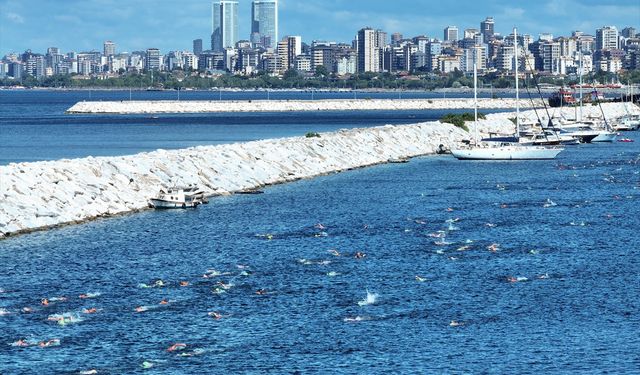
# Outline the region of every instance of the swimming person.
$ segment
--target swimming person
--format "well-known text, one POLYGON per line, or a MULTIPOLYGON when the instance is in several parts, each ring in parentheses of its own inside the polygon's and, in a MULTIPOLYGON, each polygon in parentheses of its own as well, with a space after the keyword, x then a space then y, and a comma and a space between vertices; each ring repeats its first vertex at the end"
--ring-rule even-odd
POLYGON ((169 352, 179 351, 183 350, 187 348, 187 345, 183 343, 176 343, 172 345, 166 350, 169 352))
POLYGON ((59 346, 60 344, 60 340, 58 339, 52 339, 48 340, 45 340, 38 343, 39 347, 43 348, 55 346, 59 346))

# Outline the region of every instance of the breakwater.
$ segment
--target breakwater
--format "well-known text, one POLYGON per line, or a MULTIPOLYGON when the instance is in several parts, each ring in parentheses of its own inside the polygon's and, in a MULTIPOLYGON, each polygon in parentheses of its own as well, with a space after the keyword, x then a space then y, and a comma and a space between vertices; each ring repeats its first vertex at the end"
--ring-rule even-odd
MULTIPOLYGON (((68 109, 67 113, 74 114, 150 114, 173 113, 216 113, 249 112, 301 112, 316 111, 403 110, 473 109, 473 99, 367 99, 335 99, 333 100, 272 100, 224 101, 112 101, 106 102, 87 101, 79 102, 68 109)), ((507 109, 516 107, 516 99, 478 99, 478 105, 480 109, 507 109)), ((533 104, 528 100, 520 100, 521 108, 530 108, 533 104)), ((542 101, 534 101, 535 106, 542 106, 542 101)))
POLYGON ((450 146, 466 136, 467 132, 448 124, 424 123, 412 125, 356 129, 321 134, 319 138, 299 137, 212 146, 205 146, 173 151, 160 150, 153 152, 121 157, 90 157, 81 159, 12 164, 0 167, 0 237, 25 232, 145 209, 149 200, 164 186, 196 184, 211 196, 221 195, 382 163, 390 160, 434 153, 440 144, 450 146))

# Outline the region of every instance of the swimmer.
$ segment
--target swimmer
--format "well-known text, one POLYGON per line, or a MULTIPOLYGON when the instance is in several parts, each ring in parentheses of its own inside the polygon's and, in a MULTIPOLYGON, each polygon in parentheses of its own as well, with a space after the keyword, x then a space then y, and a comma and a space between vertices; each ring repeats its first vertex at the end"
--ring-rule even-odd
POLYGON ((325 230, 326 228, 323 224, 319 223, 314 225, 314 228, 320 230, 325 230))
POLYGON ((94 307, 93 308, 85 309, 83 311, 84 314, 93 314, 97 313, 98 310, 94 307))
POLYGON ((341 256, 341 255, 337 250, 333 249, 332 250, 328 250, 329 253, 337 257, 341 256))
POLYGON ((449 325, 451 327, 460 327, 465 325, 465 322, 454 320, 452 320, 449 325))
POLYGON ((168 352, 180 351, 186 349, 187 347, 187 345, 183 343, 177 343, 175 344, 174 344, 167 349, 168 352))
POLYGON ((52 339, 48 340, 39 342, 39 347, 43 348, 55 346, 59 346, 60 344, 60 340, 58 339, 52 339))
POLYGON ((170 302, 165 299, 162 300, 158 303, 161 305, 168 305, 169 303, 170 302))
POLYGON ((189 282, 187 281, 180 281, 180 284, 179 282, 180 287, 185 287, 189 286, 189 282))
POLYGON ((85 293, 87 294, 83 294, 79 295, 79 298, 82 299, 89 299, 98 297, 102 294, 100 293, 85 293))
POLYGON ((217 312, 209 312, 208 315, 209 316, 217 320, 219 320, 223 318, 223 317, 224 316, 217 312))
POLYGON ((266 295, 268 293, 266 289, 260 289, 256 291, 255 294, 260 295, 266 295))
POLYGON ((145 369, 149 369, 153 367, 154 367, 154 363, 153 363, 149 361, 143 361, 143 363, 141 365, 142 368, 145 369))
POLYGON ((135 308, 135 311, 139 313, 145 312, 149 310, 150 309, 146 306, 139 306, 135 308))
POLYGON ((357 317, 347 317, 342 320, 345 322, 360 322, 366 320, 366 318, 359 316, 355 316, 357 317))
POLYGON ((417 275, 416 274, 415 279, 416 281, 421 282, 425 282, 426 280, 426 278, 421 277, 417 275))
POLYGON ((27 347, 31 345, 26 339, 20 339, 10 344, 11 346, 18 347, 27 347))
POLYGON ((45 298, 41 300, 41 305, 44 306, 48 306, 49 304, 49 300, 46 298, 45 298))
POLYGON ((357 259, 362 259, 366 257, 366 254, 362 252, 356 252, 355 256, 353 256, 357 259))
POLYGON ((203 354, 205 353, 205 350, 200 348, 198 348, 191 351, 183 352, 182 352, 177 356, 186 357, 191 357, 203 354))
POLYGON ((497 252, 499 249, 500 244, 494 243, 487 247, 488 250, 492 252, 497 252))
POLYGON ((217 294, 222 294, 226 293, 226 290, 222 288, 218 287, 216 287, 212 289, 212 293, 217 294))

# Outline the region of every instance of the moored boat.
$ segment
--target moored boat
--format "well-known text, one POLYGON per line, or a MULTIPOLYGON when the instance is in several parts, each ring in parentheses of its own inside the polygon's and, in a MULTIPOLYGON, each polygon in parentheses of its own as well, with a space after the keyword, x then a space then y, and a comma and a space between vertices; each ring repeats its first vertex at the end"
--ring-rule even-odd
MULTIPOLYGON (((514 142, 496 142, 492 144, 491 142, 478 142, 477 107, 477 67, 474 62, 474 92, 475 114, 475 144, 469 144, 469 147, 452 150, 453 156, 460 160, 546 160, 555 159, 559 153, 565 149, 561 147, 554 147, 538 146, 530 144, 521 144, 519 140, 520 136, 520 120, 519 91, 518 64, 518 46, 516 42, 515 51, 515 60, 516 58, 515 71, 516 103, 515 138, 518 139, 514 142)), ((514 27, 514 37, 517 41, 517 32, 514 27)))
POLYGON ((161 189, 157 196, 150 199, 149 206, 156 209, 175 209, 194 208, 201 204, 205 204, 208 203, 203 191, 202 191, 195 186, 189 186, 185 187, 173 187, 164 189, 161 189))

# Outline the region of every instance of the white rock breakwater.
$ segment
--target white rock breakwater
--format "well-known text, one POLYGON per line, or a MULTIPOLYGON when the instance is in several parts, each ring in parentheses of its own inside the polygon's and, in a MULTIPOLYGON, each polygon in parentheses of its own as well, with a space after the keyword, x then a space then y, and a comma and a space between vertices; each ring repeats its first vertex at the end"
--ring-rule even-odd
POLYGON ((388 160, 434 153, 440 144, 448 146, 465 137, 467 133, 449 124, 424 123, 412 125, 347 130, 322 134, 320 138, 299 137, 212 146, 205 146, 173 151, 160 150, 153 152, 121 157, 90 157, 81 159, 12 164, 0 167, 0 237, 66 224, 146 209, 149 199, 164 186, 196 184, 209 195, 220 195, 386 162, 388 160))
MULTIPOLYGON (((237 112, 273 112, 338 111, 373 110, 413 110, 444 109, 468 109, 473 108, 473 100, 467 99, 367 99, 334 99, 313 101, 299 100, 282 100, 224 101, 139 101, 95 102, 79 102, 66 111, 72 114, 149 114, 172 113, 214 113, 237 112)), ((516 108, 516 99, 479 99, 478 104, 480 109, 493 109, 516 108)), ((531 108, 531 101, 522 99, 520 105, 524 108, 531 108)), ((540 101, 536 101, 536 106, 542 105, 540 101)))

